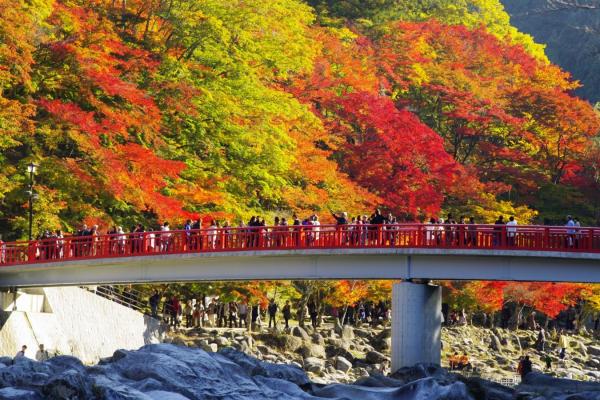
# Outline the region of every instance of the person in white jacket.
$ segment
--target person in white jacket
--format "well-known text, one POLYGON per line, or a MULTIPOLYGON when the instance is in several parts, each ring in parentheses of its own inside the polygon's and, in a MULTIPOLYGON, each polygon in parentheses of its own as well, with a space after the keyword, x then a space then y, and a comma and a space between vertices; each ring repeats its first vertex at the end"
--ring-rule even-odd
POLYGON ((518 224, 514 216, 511 216, 506 224, 507 226, 507 233, 508 245, 512 247, 513 246, 515 246, 516 242, 517 231, 517 227, 516 227, 518 224))
POLYGON ((44 344, 40 344, 39 347, 38 351, 36 353, 36 360, 40 362, 42 362, 47 360, 50 358, 49 355, 48 351, 44 349, 44 344))

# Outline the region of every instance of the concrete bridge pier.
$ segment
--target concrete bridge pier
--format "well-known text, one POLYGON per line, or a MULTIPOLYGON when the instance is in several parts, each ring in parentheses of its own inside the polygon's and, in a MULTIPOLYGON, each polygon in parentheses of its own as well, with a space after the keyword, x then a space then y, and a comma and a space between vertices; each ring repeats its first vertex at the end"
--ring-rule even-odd
POLYGON ((403 367, 411 367, 418 363, 431 363, 440 364, 441 356, 441 335, 442 313, 441 307, 442 293, 441 287, 423 283, 406 282, 394 283, 392 294, 392 373, 403 367))

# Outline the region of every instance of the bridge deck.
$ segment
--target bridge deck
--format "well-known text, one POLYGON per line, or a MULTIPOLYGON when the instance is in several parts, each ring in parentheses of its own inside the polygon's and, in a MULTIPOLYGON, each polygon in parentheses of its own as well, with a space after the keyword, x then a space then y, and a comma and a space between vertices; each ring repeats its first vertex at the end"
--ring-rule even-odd
POLYGON ((207 280, 220 279, 407 279, 414 278, 437 279, 514 280, 600 282, 600 229, 532 226, 402 224, 389 226, 326 226, 227 228, 189 231, 150 232, 92 236, 79 236, 30 242, 6 243, 1 249, 0 286, 32 286, 78 284, 207 280))

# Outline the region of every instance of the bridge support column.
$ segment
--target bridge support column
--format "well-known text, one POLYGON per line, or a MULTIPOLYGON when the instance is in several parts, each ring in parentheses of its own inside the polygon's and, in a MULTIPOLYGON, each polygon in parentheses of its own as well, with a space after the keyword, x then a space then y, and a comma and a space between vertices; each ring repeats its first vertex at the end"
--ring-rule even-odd
POLYGON ((391 353, 392 367, 392 373, 403 367, 411 367, 418 363, 431 363, 440 364, 441 352, 441 329, 442 317, 441 304, 442 292, 441 287, 432 285, 407 282, 393 284, 392 303, 392 349, 391 353))

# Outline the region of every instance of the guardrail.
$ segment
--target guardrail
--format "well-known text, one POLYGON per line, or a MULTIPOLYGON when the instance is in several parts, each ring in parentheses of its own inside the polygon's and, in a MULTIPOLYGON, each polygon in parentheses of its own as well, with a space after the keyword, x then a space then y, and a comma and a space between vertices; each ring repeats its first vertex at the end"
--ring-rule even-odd
POLYGON ((16 265, 66 261, 71 260, 168 254, 274 250, 309 249, 380 248, 419 248, 538 251, 600 253, 600 228, 575 227, 435 224, 396 224, 392 225, 341 225, 207 228, 209 229, 143 232, 90 236, 73 236, 26 242, 4 243, 0 248, 0 265, 16 265))
POLYGON ((147 302, 145 302, 143 293, 135 289, 122 287, 120 288, 110 285, 99 285, 92 288, 88 286, 83 286, 81 287, 97 295, 142 313, 146 313, 148 311, 147 302))

